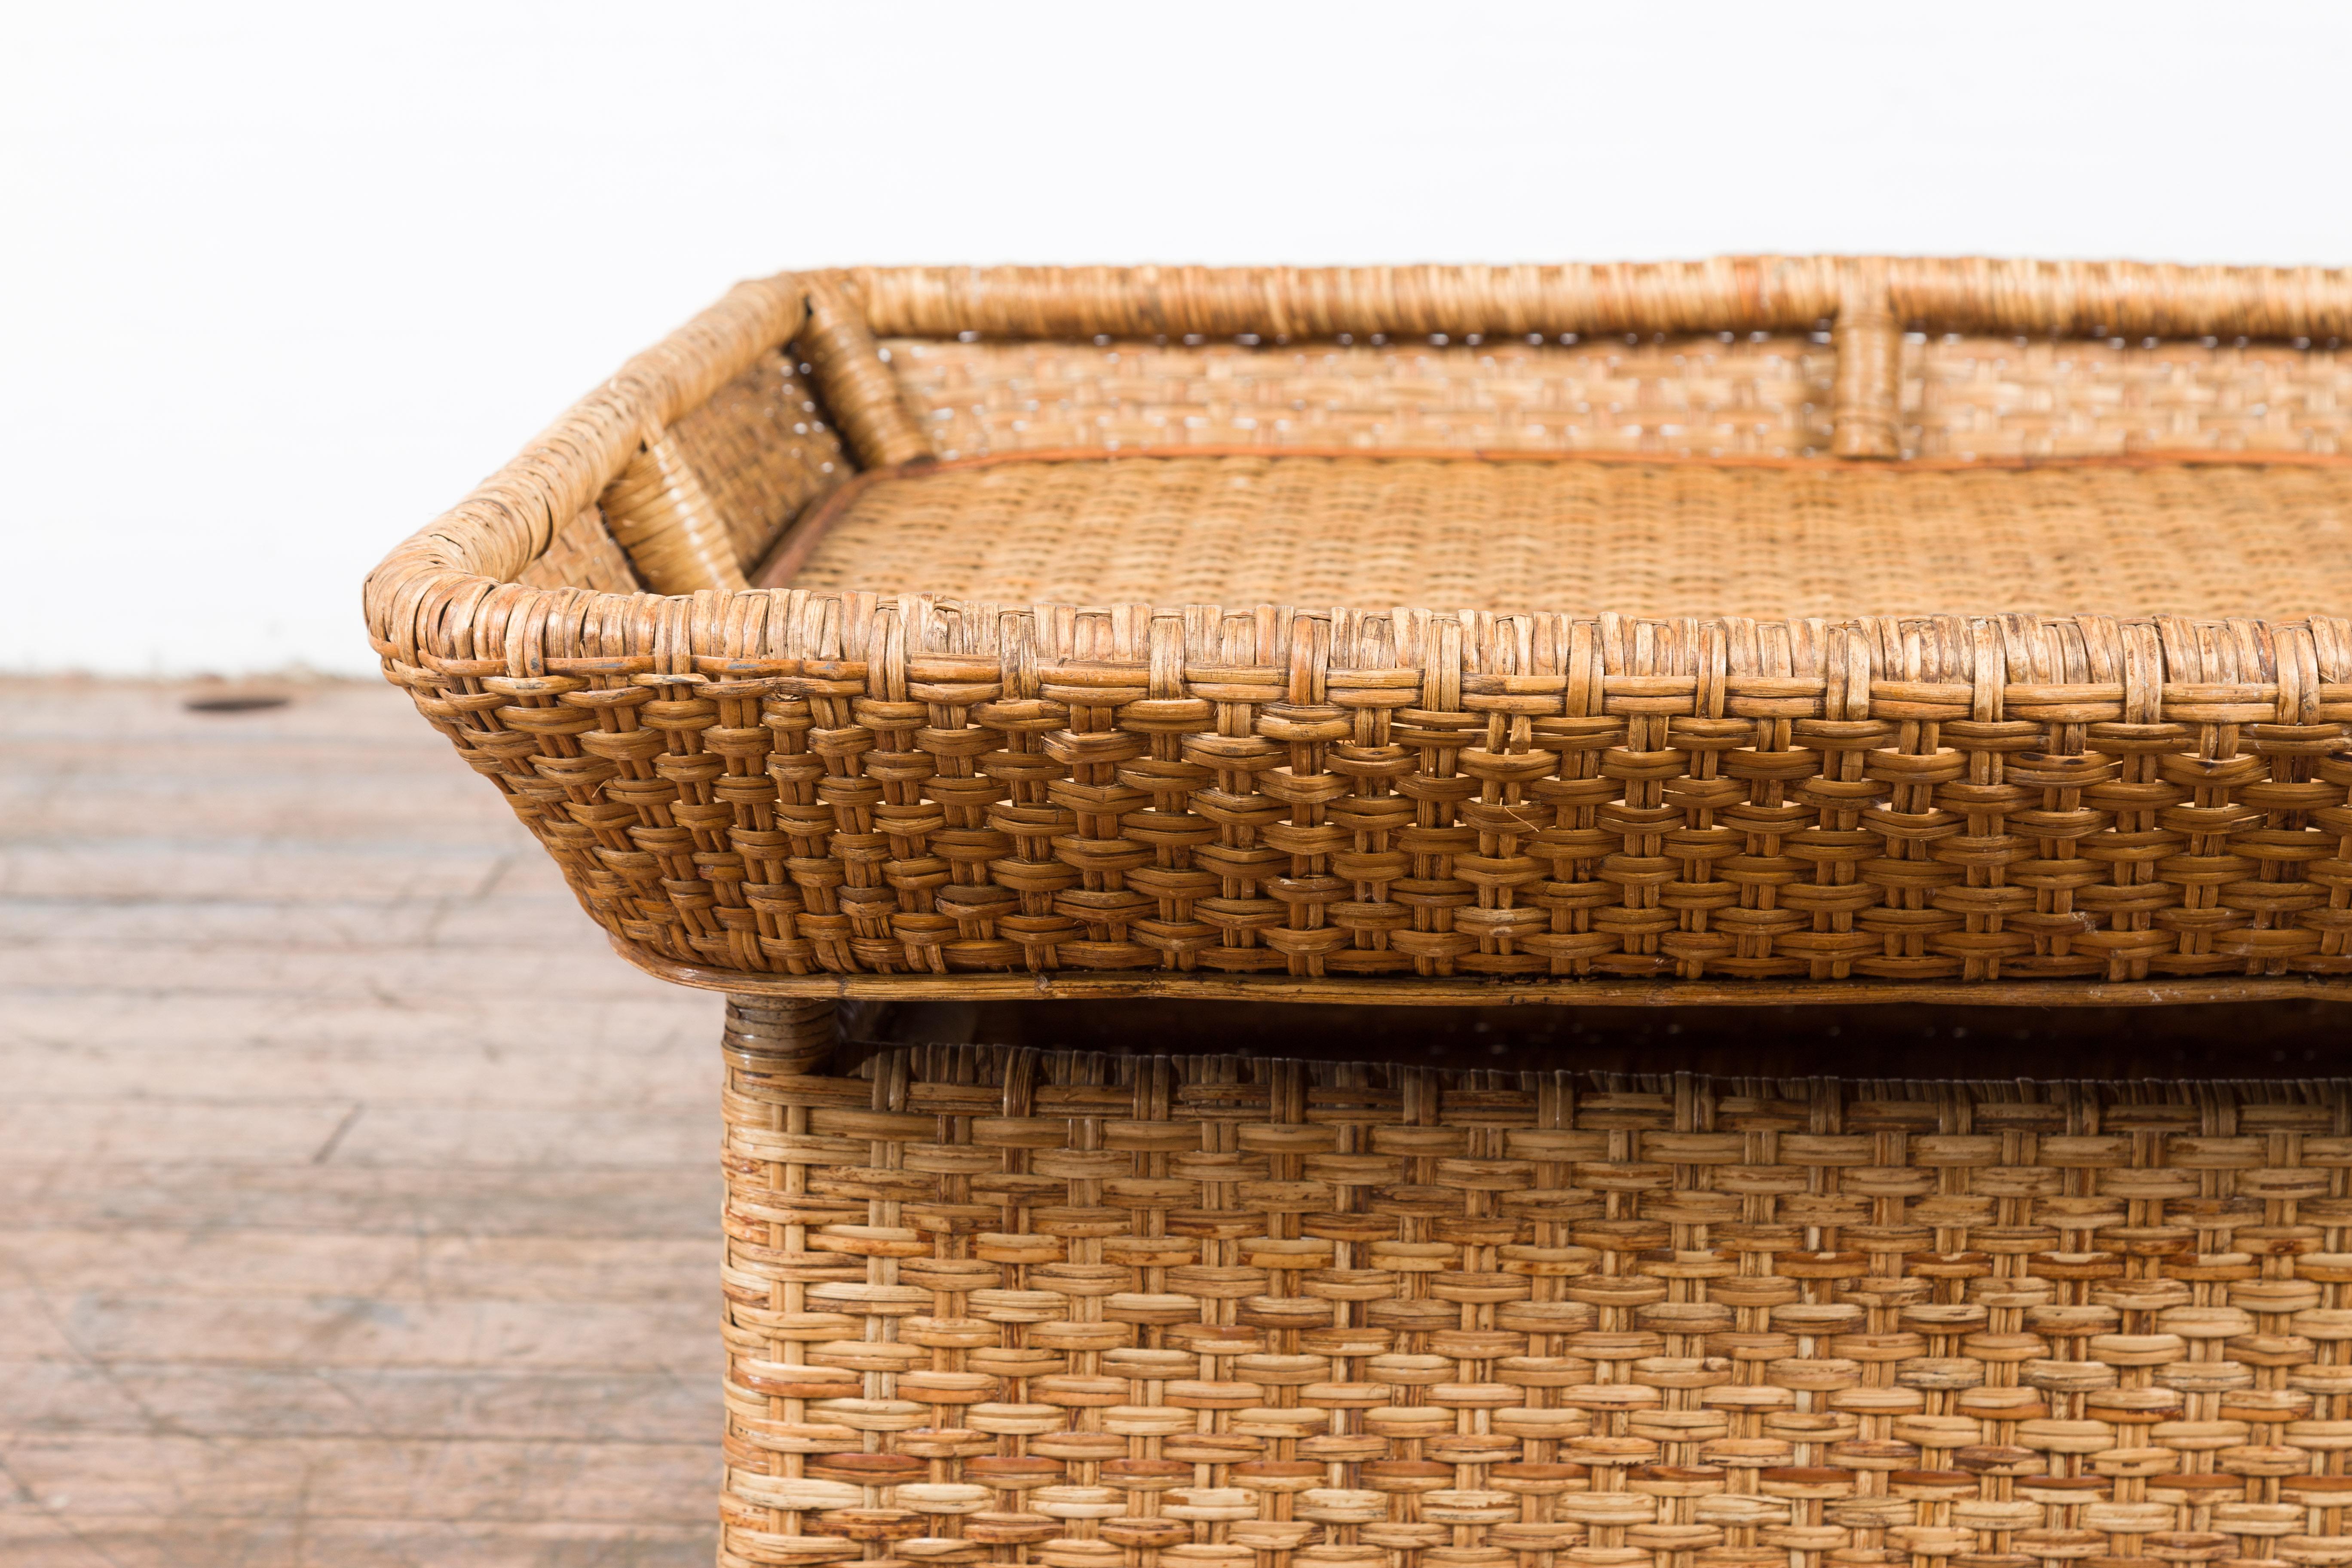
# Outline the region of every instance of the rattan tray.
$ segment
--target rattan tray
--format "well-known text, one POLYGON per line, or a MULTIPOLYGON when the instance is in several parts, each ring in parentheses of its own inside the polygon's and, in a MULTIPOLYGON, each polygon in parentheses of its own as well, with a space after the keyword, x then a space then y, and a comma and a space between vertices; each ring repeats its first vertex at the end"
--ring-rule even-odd
POLYGON ((398 549, 369 580, 366 613, 386 671, 530 825, 622 952, 654 973, 746 995, 1186 994, 1462 1001, 1882 997, 2134 1001, 2326 993, 2351 970, 2352 378, 2335 346, 2352 313, 2347 274, 2100 264, 1753 258, 1655 266, 1344 269, 866 269, 751 282, 587 398, 474 497, 398 549))

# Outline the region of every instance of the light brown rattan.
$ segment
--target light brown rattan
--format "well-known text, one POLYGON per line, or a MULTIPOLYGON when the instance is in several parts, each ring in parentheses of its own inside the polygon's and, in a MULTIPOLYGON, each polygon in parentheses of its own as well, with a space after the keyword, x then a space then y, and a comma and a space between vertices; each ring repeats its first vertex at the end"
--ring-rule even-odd
POLYGON ((1990 466, 1772 465, 1251 455, 1077 460, 993 458, 878 473, 842 491, 806 563, 762 584, 1003 603, 1438 605, 1466 609, 1704 617, 1734 602, 1755 618, 1931 616, 1961 607, 2060 615, 2085 609, 2177 616, 2295 619, 2352 602, 2352 464, 2299 468, 2214 464, 2088 465, 2054 471, 1990 466))
MULTIPOLYGON (((1715 334, 1462 342, 1237 344, 890 339, 883 342, 905 400, 941 458, 1029 450, 1183 447, 1801 457, 1831 450, 1836 353, 1801 334, 1715 334)), ((2352 452, 2352 366, 2340 353, 2271 342, 2075 341, 1925 333, 1902 345, 1895 417, 1902 456, 1940 458, 2086 457, 2141 452, 2352 452)))
POLYGON ((2343 1082, 2051 1084, 1616 1078, 957 1047, 887 1051, 837 1077, 805 1036, 822 1004, 738 1005, 728 1015, 727 1486, 722 1564, 1018 1563, 1065 1568, 1844 1568, 2208 1563, 2326 1565, 2351 1562, 2352 1096, 2343 1082))
POLYGON ((601 593, 632 595, 644 591, 645 586, 624 549, 614 540, 601 509, 591 505, 554 534, 547 552, 528 564, 518 575, 518 582, 539 587, 581 586, 601 593))
POLYGON ((950 460, 985 452, 1164 449, 1172 447, 1473 450, 1797 456, 1830 447, 1832 350, 1800 336, 1704 336, 1627 343, 1622 337, 1565 344, 1554 342, 1235 343, 891 338, 881 342, 904 398, 928 435, 931 455, 950 460))
POLYGON ((1333 987, 1516 981, 1570 1001, 1583 982, 1955 984, 2012 998, 2042 983, 2247 987, 2352 972, 2352 599, 2345 596, 2337 337, 2352 319, 2352 281, 2340 272, 1767 257, 1650 267, 1343 269, 874 269, 752 283, 594 395, 473 500, 397 551, 369 581, 369 622, 388 673, 511 800, 625 952, 655 970, 766 992, 923 975, 947 992, 993 974, 1266 977, 1333 987), (614 596, 550 541, 598 500, 655 595, 614 596), (729 394, 786 346, 825 415, 783 447, 775 398, 729 394), (740 588, 788 512, 775 559, 808 576, 774 592, 740 588), (950 453, 989 460, 925 475, 907 466, 950 453))
POLYGON ((705 585, 745 586, 740 563, 761 558, 784 525, 807 503, 848 475, 850 463, 798 371, 781 351, 770 351, 720 387, 702 405, 651 436, 604 493, 604 509, 619 542, 635 556, 650 587, 665 592, 688 592, 705 585))

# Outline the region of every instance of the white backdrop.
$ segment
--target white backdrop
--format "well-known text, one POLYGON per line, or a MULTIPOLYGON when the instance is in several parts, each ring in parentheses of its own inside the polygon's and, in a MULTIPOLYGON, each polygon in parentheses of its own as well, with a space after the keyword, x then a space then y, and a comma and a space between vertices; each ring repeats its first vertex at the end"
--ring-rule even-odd
POLYGON ((1742 250, 1979 253, 2277 263, 2352 263, 2344 98, 2352 6, 2075 4, 1541 5, 857 4, 253 5, 52 5, 14 13, 0 58, 0 450, 6 454, 0 668, 174 673, 373 668, 357 624, 358 581, 386 547, 453 501, 600 376, 745 274, 852 261, 1357 261, 1661 258, 1742 250))

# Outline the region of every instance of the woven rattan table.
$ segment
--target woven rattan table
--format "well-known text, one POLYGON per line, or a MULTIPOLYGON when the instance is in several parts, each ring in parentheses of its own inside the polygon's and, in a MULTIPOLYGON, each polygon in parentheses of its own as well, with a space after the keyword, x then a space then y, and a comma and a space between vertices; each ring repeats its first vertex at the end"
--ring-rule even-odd
POLYGON ((831 1058, 836 998, 1162 996, 1374 1002, 2225 1001, 2352 995, 2352 402, 2347 273, 2073 263, 1747 258, 1681 265, 1334 269, 881 268, 750 283, 616 376, 370 577, 365 607, 387 674, 511 802, 628 960, 730 996, 730 1512, 723 1562, 1037 1562, 1055 1568, 1297 1563, 1692 1568, 2352 1561, 2341 1454, 2352 1446, 2347 1099, 2333 1086, 1647 1080, 952 1047, 831 1058))

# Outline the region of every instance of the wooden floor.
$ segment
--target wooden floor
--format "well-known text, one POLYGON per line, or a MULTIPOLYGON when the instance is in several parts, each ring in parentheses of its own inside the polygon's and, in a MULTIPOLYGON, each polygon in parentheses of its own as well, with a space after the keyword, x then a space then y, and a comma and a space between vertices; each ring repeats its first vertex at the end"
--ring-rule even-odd
POLYGON ((366 683, 307 687, 289 708, 229 715, 184 711, 181 688, 99 683, 0 682, 0 1561, 14 1568, 110 1565, 707 1564, 719 1474, 717 997, 667 988, 618 963, 517 823, 394 691, 366 683))

